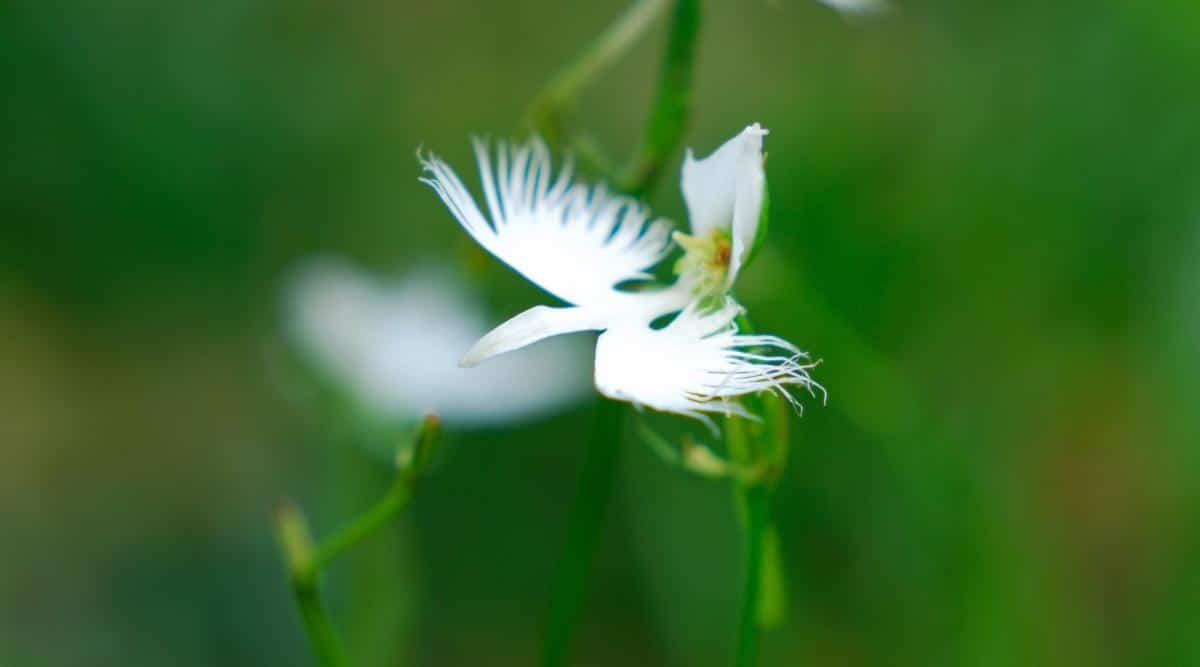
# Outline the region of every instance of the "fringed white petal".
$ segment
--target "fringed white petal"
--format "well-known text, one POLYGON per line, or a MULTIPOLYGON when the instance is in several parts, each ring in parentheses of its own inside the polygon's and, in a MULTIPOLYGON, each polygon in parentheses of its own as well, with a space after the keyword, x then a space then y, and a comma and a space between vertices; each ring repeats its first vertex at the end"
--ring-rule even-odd
POLYGON ((731 284, 751 250, 757 231, 763 204, 765 180, 761 139, 769 132, 756 123, 746 128, 707 157, 697 160, 690 148, 686 153, 682 169, 681 185, 688 211, 693 235, 702 236, 717 228, 728 230, 732 237, 732 247, 727 282, 731 284))
POLYGON ((571 304, 585 306, 606 304, 621 296, 613 287, 623 281, 648 278, 647 270, 664 258, 670 247, 669 226, 661 219, 652 219, 648 210, 634 199, 610 193, 602 184, 593 187, 572 183, 572 165, 568 159, 557 176, 553 174, 549 151, 540 138, 512 148, 503 142, 496 147, 494 166, 484 141, 473 142, 490 219, 484 216, 470 193, 450 167, 435 156, 419 156, 427 175, 421 180, 433 188, 467 232, 488 251, 545 290, 571 304))
POLYGON ((733 301, 728 299, 721 307, 706 312, 693 303, 663 329, 655 330, 636 322, 626 322, 612 326, 598 338, 595 362, 596 388, 605 396, 696 418, 710 424, 704 413, 746 414, 744 409, 733 400, 738 396, 763 391, 772 391, 784 397, 799 410, 800 404, 792 392, 795 388, 824 395, 824 389, 810 377, 809 370, 815 365, 806 354, 781 338, 764 335, 738 335, 735 320, 742 308, 733 301))

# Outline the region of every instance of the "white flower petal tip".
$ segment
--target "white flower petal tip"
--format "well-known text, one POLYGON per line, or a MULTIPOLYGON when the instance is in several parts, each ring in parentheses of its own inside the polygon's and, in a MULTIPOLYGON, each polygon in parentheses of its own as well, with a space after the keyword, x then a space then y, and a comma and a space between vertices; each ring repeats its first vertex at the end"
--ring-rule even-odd
POLYGON ((486 141, 476 139, 473 143, 488 214, 482 211, 464 184, 447 164, 429 153, 418 156, 426 175, 420 179, 432 188, 467 232, 490 253, 545 290, 573 305, 607 304, 621 295, 613 288, 623 281, 647 278, 647 270, 662 260, 670 250, 669 226, 664 220, 651 218, 649 211, 635 199, 610 193, 604 185, 588 186, 572 182, 572 162, 567 159, 556 176, 553 171, 549 151, 543 141, 535 137, 519 147, 499 142, 492 157, 486 141))
POLYGON ((475 343, 458 362, 459 367, 470 368, 494 356, 515 350, 552 336, 602 328, 603 318, 593 311, 578 307, 556 308, 545 306, 536 306, 517 315, 492 330, 475 343))
POLYGON ((706 158, 697 160, 690 148, 686 153, 682 170, 681 186, 688 211, 693 235, 705 236, 715 229, 729 230, 732 239, 732 248, 727 275, 727 285, 731 285, 753 246, 762 212, 766 182, 764 169, 763 138, 770 132, 755 122, 726 142, 706 158))
POLYGON ((799 411, 803 408, 792 390, 798 387, 813 396, 826 391, 808 374, 816 363, 809 361, 808 355, 783 339, 774 336, 738 334, 735 319, 742 308, 728 299, 721 307, 704 312, 693 303, 667 326, 658 330, 632 322, 610 328, 598 338, 595 362, 595 380, 598 391, 608 397, 691 417, 710 423, 704 414, 711 413, 752 417, 735 399, 740 396, 763 391, 771 391, 783 397, 799 411))

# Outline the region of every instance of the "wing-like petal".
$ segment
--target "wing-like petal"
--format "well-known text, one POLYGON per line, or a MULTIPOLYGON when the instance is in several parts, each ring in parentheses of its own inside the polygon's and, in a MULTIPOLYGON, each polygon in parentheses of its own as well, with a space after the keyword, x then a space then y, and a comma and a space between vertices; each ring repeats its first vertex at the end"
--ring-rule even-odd
POLYGON ((542 140, 535 138, 520 146, 497 145, 494 165, 485 142, 475 140, 474 145, 490 219, 486 218, 465 186, 449 166, 435 156, 421 157, 427 176, 421 180, 433 188, 467 232, 488 251, 545 290, 567 302, 581 306, 604 305, 621 296, 613 287, 623 281, 648 278, 646 271, 664 258, 670 247, 669 225, 661 219, 652 219, 648 210, 634 199, 610 193, 602 184, 592 187, 572 182, 572 165, 568 160, 555 177, 549 151, 542 140))
POLYGON ((628 401, 662 411, 677 413, 707 421, 704 413, 746 414, 733 399, 742 395, 762 391, 775 391, 799 408, 799 404, 788 388, 798 387, 812 393, 825 391, 807 373, 814 365, 805 353, 786 341, 774 336, 738 334, 735 320, 742 308, 732 300, 728 300, 716 310, 703 311, 693 303, 665 328, 656 330, 635 322, 614 325, 599 336, 595 360, 595 381, 599 392, 611 398, 628 401))

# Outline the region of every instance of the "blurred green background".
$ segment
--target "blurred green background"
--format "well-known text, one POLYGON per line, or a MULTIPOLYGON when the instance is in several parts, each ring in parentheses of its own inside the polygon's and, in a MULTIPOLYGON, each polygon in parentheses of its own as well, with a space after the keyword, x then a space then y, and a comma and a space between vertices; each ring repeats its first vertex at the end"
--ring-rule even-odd
MULTIPOLYGON (((775 504, 793 602, 786 626, 765 636, 763 665, 1200 665, 1200 233, 1200 2, 913 0, 874 20, 847 20, 815 2, 705 0, 689 144, 704 154, 751 121, 766 125, 773 212, 769 243, 738 287, 761 329, 787 337, 825 361, 814 373, 831 394, 794 421, 792 462, 775 504)), ((301 501, 322 534, 380 494, 389 469, 350 442, 373 437, 351 417, 293 400, 281 387, 280 295, 289 268, 312 254, 335 253, 385 274, 433 261, 471 282, 498 321, 542 299, 535 289, 477 249, 418 178, 415 147, 434 148, 474 182, 467 136, 519 134, 523 109, 549 76, 620 12, 625 2, 397 3, 262 0, 63 2, 11 1, 0 10, 0 168, 0 665, 304 665, 310 660, 270 534, 270 509, 283 494, 301 501)), ((550 419, 498 429, 448 429, 440 460, 409 515, 334 569, 330 582, 336 615, 361 665, 531 665, 593 407, 584 404, 550 419)), ((728 665, 738 589, 738 538, 727 486, 681 475, 629 437, 577 652, 579 665, 728 665)), ((663 35, 661 25, 581 100, 574 120, 618 156, 633 150, 653 88, 663 35)), ((683 220, 675 162, 651 200, 658 212, 683 220)))

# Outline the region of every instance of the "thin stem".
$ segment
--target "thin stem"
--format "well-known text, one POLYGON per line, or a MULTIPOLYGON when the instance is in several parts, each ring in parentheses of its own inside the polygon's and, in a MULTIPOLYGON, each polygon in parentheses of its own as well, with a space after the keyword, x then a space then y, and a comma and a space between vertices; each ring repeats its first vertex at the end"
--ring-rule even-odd
MULTIPOLYGON (((735 666, 740 667, 751 667, 757 663, 759 644, 763 618, 762 606, 765 542, 767 538, 770 489, 764 481, 743 481, 735 478, 733 488, 734 503, 742 530, 744 559, 743 589, 736 633, 735 666)), ((749 465, 762 453, 752 440, 747 421, 741 418, 730 417, 725 424, 726 442, 731 460, 742 465, 749 465)))
POLYGON ((320 543, 315 552, 314 565, 318 570, 323 569, 338 556, 376 531, 409 505, 413 496, 414 478, 406 474, 399 474, 385 494, 378 502, 363 514, 348 523, 320 543))
POLYGON ((313 652, 322 667, 339 667, 347 664, 345 653, 340 639, 333 625, 332 620, 323 602, 314 576, 302 580, 293 578, 293 592, 305 626, 313 652))
POLYGON ((745 567, 742 598, 738 622, 735 665, 739 667, 751 667, 757 664, 761 628, 760 617, 764 546, 767 529, 769 504, 768 491, 762 484, 749 487, 739 486, 735 492, 741 496, 741 504, 744 509, 744 522, 743 526, 745 567))
POLYGON ((417 479, 427 471, 441 433, 440 421, 437 415, 430 413, 425 416, 411 446, 399 449, 396 458, 396 471, 393 483, 378 502, 363 514, 348 523, 322 542, 316 549, 313 559, 313 566, 318 570, 322 569, 339 555, 373 533, 410 504, 417 479))
POLYGON ((311 647, 320 667, 340 667, 346 664, 345 652, 320 593, 318 582, 318 574, 320 570, 316 567, 315 554, 307 523, 299 509, 285 501, 277 508, 276 519, 277 539, 288 568, 289 580, 311 647))
POLYGON ((555 573, 543 646, 541 663, 542 667, 558 667, 565 665, 586 598, 588 577, 602 530, 613 487, 619 447, 621 416, 621 404, 601 398, 595 413, 595 421, 585 453, 575 498, 569 512, 567 541, 555 573))
POLYGON ((551 142, 558 143, 562 139, 561 116, 563 111, 578 95, 581 89, 601 72, 616 62, 671 4, 672 0, 641 0, 630 7, 606 30, 598 36, 576 60, 558 73, 535 99, 529 113, 531 124, 551 142))
POLYGON ((651 189, 661 172, 664 164, 680 145, 689 119, 692 102, 692 85, 697 37, 701 19, 700 0, 677 0, 672 18, 657 91, 648 119, 643 141, 621 179, 627 190, 636 195, 643 195, 651 189))
POLYGON ((429 469, 440 435, 440 421, 432 412, 425 417, 411 446, 402 448, 397 452, 395 480, 382 499, 363 515, 353 520, 320 545, 315 547, 307 522, 299 508, 287 500, 280 502, 275 519, 278 544, 288 569, 289 579, 313 651, 321 667, 340 667, 347 664, 345 652, 320 593, 319 578, 324 569, 333 559, 365 538, 410 504, 415 481, 429 469))
MULTIPOLYGON (((674 3, 675 9, 658 89, 650 114, 645 138, 630 167, 618 175, 596 150, 583 150, 584 155, 603 168, 620 188, 639 195, 648 190, 667 158, 680 144, 691 102, 690 85, 699 15, 698 0, 644 0, 632 6, 573 63, 557 75, 531 105, 530 122, 553 144, 567 144, 561 124, 563 111, 595 76, 616 61, 649 26, 674 3)), ((596 422, 588 444, 576 496, 570 511, 567 541, 554 578, 542 656, 542 667, 558 667, 565 664, 586 597, 587 580, 613 488, 620 433, 620 405, 603 398, 596 412, 596 422)), ((576 141, 576 148, 590 149, 592 145, 576 141)))

